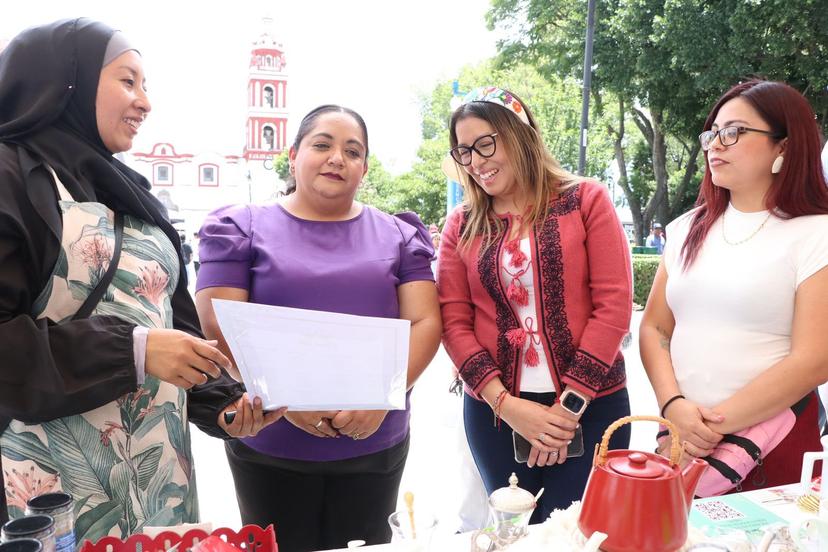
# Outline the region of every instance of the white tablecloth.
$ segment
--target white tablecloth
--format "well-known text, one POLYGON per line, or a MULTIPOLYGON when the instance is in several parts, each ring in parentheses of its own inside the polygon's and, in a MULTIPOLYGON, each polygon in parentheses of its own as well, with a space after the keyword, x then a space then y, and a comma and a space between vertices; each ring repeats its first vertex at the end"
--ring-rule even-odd
MULTIPOLYGON (((802 492, 798 483, 784 486, 741 493, 739 494, 791 523, 798 522, 813 516, 805 513, 798 508, 795 501, 796 497, 802 492)), ((452 535, 441 534, 438 527, 428 551, 465 551, 470 549, 470 543, 471 533, 452 535)), ((371 552, 406 552, 410 549, 402 543, 393 542, 385 545, 366 546, 350 549, 350 552, 360 551, 371 552)), ((326 552, 349 552, 345 548, 326 552)), ((530 532, 535 526, 530 525, 530 532)))

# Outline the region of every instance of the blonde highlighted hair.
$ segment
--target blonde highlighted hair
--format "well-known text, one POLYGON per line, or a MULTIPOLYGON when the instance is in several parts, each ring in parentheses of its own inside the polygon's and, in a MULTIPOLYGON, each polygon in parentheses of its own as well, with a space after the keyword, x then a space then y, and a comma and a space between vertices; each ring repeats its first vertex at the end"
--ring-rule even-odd
MULTIPOLYGON (((506 91, 518 100, 524 109, 529 121, 529 125, 521 121, 515 113, 496 103, 484 101, 472 101, 461 106, 453 113, 450 123, 450 141, 452 149, 458 145, 456 126, 463 119, 472 117, 487 121, 497 133, 498 146, 504 148, 513 171, 518 189, 529 202, 528 210, 523 215, 523 227, 533 227, 545 218, 550 201, 558 197, 561 193, 574 186, 581 178, 563 169, 546 148, 533 116, 523 101, 511 92, 506 91)), ((494 216, 491 197, 480 187, 466 171, 461 169, 459 173, 464 191, 464 207, 467 213, 467 218, 458 243, 461 248, 468 248, 475 237, 482 236, 481 248, 485 249, 498 238, 505 228, 499 217, 494 216)))

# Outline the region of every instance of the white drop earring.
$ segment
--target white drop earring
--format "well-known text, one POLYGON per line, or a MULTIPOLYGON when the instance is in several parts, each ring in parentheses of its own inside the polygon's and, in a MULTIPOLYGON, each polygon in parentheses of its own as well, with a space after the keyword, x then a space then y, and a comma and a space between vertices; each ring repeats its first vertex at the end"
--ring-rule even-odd
POLYGON ((777 174, 781 171, 782 165, 783 167, 784 158, 781 154, 775 158, 771 168, 771 173, 773 174, 777 174))

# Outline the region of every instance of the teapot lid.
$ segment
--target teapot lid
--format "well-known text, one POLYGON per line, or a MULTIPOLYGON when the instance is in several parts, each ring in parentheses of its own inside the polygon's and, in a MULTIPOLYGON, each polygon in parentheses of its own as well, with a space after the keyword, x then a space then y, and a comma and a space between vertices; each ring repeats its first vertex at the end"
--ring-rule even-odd
POLYGON ((491 495, 489 499, 490 506, 495 510, 502 512, 515 513, 522 513, 530 511, 535 508, 535 498, 531 493, 518 487, 518 479, 514 471, 509 478, 509 487, 505 487, 495 490, 491 495))
POLYGON ((673 475, 674 471, 670 466, 666 464, 666 460, 663 462, 642 452, 630 452, 629 454, 621 456, 616 456, 608 460, 608 465, 611 470, 619 474, 634 478, 653 479, 665 477, 673 475))

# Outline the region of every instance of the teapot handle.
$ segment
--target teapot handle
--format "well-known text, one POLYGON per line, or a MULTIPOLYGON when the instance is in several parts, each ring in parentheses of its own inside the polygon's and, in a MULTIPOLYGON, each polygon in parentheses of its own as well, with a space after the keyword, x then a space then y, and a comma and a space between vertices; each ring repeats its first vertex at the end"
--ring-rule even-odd
POLYGON ((601 466, 605 465, 609 445, 609 441, 613 433, 622 426, 634 421, 650 421, 657 422, 665 426, 669 430, 671 441, 671 451, 669 460, 671 465, 677 465, 681 456, 683 449, 679 441, 679 436, 678 431, 674 424, 668 420, 657 416, 636 415, 621 418, 612 423, 605 431, 597 452, 596 465, 601 466))

